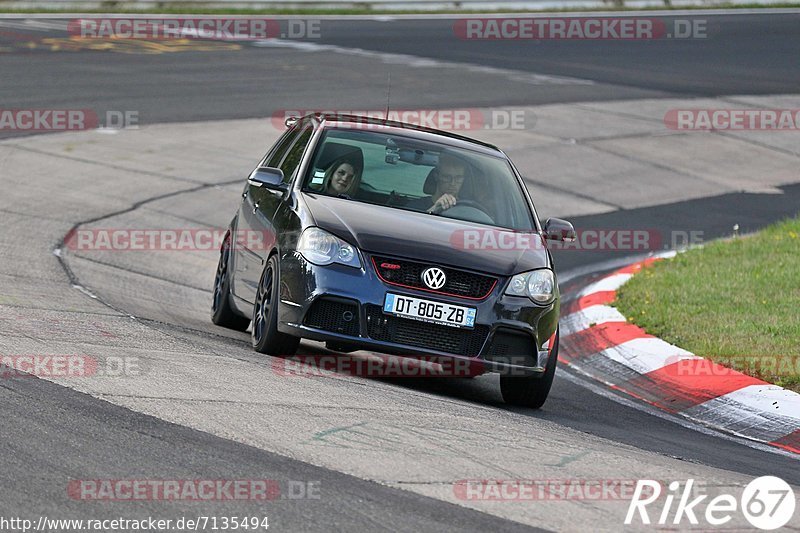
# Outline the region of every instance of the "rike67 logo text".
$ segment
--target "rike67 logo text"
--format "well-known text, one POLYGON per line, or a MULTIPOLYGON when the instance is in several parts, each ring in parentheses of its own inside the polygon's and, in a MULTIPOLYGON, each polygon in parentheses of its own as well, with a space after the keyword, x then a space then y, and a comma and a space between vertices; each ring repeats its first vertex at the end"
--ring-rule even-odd
POLYGON ((751 481, 744 489, 739 498, 731 494, 720 494, 710 498, 708 494, 695 495, 694 479, 689 479, 683 485, 678 481, 669 482, 668 490, 665 495, 660 482, 653 480, 638 480, 625 519, 625 524, 630 525, 636 521, 646 525, 654 524, 665 525, 669 523, 673 525, 700 524, 698 517, 705 520, 705 524, 713 526, 723 526, 741 515, 754 527, 763 530, 774 530, 782 527, 789 522, 794 514, 796 503, 795 495, 790 485, 780 478, 772 476, 762 476, 751 481))

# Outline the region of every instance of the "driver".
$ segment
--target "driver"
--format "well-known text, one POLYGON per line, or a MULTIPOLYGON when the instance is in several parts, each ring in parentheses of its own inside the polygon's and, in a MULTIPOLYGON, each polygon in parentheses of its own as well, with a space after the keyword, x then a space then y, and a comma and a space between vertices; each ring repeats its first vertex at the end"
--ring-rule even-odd
POLYGON ((448 210, 456 205, 467 174, 467 164, 455 156, 445 152, 441 154, 436 169, 436 188, 433 195, 416 199, 409 202, 406 207, 432 214, 448 210))

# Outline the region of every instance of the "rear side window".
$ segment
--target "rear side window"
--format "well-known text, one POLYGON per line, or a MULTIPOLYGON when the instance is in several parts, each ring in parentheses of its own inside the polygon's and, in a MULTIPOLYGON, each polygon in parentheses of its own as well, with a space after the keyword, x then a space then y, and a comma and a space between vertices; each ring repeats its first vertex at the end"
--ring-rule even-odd
POLYGON ((312 126, 307 126, 299 135, 279 167, 284 172, 284 182, 288 183, 291 181, 299 165, 303 154, 310 141, 313 131, 312 126))

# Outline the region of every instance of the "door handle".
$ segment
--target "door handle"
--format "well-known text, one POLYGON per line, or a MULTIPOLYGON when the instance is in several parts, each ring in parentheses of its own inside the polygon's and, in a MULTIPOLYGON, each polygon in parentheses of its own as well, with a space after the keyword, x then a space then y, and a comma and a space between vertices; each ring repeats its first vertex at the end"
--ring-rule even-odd
POLYGON ((260 204, 258 202, 254 204, 253 210, 253 214, 255 214, 256 213, 258 209, 260 204))

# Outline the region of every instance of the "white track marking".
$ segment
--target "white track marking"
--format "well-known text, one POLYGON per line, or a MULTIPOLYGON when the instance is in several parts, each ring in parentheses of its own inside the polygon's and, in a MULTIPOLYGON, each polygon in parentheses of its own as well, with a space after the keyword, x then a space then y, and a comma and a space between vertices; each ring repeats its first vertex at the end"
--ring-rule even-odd
POLYGON ((800 461, 800 457, 796 454, 741 436, 730 435, 688 419, 670 414, 644 403, 634 400, 611 391, 606 384, 598 384, 598 379, 581 368, 570 365, 566 368, 561 368, 557 374, 557 378, 563 378, 575 384, 583 387, 595 394, 613 401, 619 404, 667 421, 674 423, 679 426, 710 436, 738 443, 757 450, 787 457, 800 461))
POLYGON ((387 53, 355 48, 342 47, 334 45, 277 39, 267 39, 253 42, 253 46, 268 48, 285 48, 308 52, 326 52, 377 59, 389 64, 403 65, 418 68, 458 68, 474 73, 484 74, 488 76, 503 77, 512 81, 534 85, 594 85, 595 81, 571 77, 539 74, 516 70, 484 66, 475 64, 446 61, 405 54, 387 53))
POLYGON ((588 295, 599 292, 611 291, 615 291, 629 280, 632 276, 632 274, 613 274, 591 284, 581 291, 579 293, 579 297, 588 295))
POLYGON ((645 374, 659 369, 683 359, 701 359, 689 352, 655 337, 646 337, 631 340, 614 347, 603 350, 600 354, 624 365, 638 373, 645 374))
POLYGON ((602 305, 595 305, 569 315, 561 319, 560 324, 560 333, 563 338, 588 328, 593 325, 611 322, 627 322, 624 316, 613 307, 602 305))

